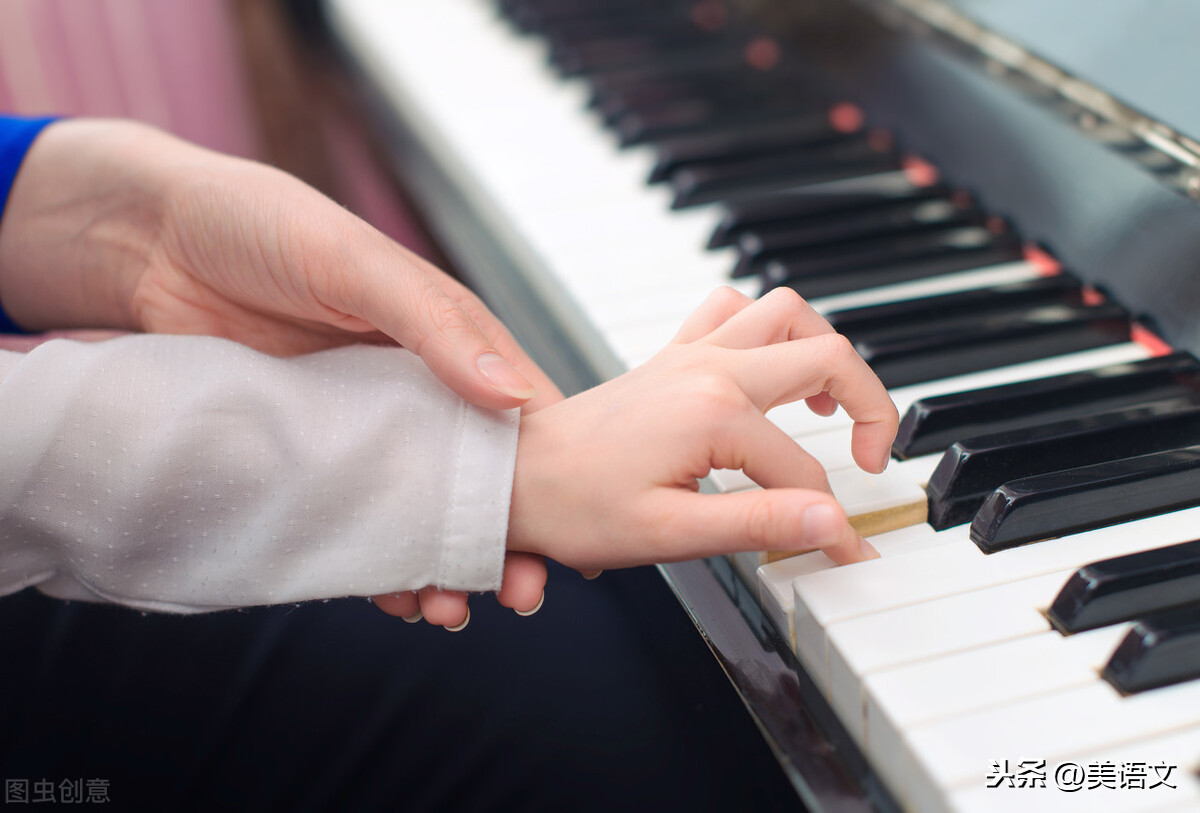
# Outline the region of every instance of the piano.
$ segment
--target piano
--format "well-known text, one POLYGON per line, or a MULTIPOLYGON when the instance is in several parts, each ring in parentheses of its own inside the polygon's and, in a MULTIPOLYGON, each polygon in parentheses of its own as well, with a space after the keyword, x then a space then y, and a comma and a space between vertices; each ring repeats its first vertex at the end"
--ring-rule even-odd
MULTIPOLYGON (((882 558, 836 569, 818 552, 776 560, 751 554, 661 567, 773 746, 804 807, 814 811, 1196 810, 1200 801, 1200 323, 1200 121, 1178 97, 1185 65, 1169 47, 1200 21, 1184 4, 1164 4, 1178 19, 1112 2, 893 0, 325 0, 329 30, 365 89, 400 170, 456 265, 568 393, 636 367, 670 339, 681 320, 718 284, 755 295, 783 284, 795 288, 847 335, 881 375, 905 417, 888 472, 868 477, 849 460, 848 421, 783 406, 769 415, 827 466, 834 491, 882 558), (1123 45, 1118 54, 1086 48, 1088 35, 1123 45)), ((740 472, 714 471, 705 486, 715 491, 756 487, 740 472)))

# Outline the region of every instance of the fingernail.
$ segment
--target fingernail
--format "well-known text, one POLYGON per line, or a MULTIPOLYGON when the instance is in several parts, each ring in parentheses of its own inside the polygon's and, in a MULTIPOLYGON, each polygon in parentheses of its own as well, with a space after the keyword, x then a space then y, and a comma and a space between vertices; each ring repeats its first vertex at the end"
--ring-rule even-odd
POLYGON ((503 394, 520 399, 530 399, 536 395, 537 391, 531 383, 505 359, 497 353, 488 351, 481 354, 477 359, 477 368, 493 389, 503 394))
POLYGON ((531 609, 526 611, 516 610, 515 611, 519 616, 528 617, 538 612, 543 607, 545 596, 544 590, 537 604, 531 609))
POLYGON ((443 628, 450 632, 459 632, 466 628, 470 621, 470 610, 468 606, 466 615, 464 619, 460 624, 453 626, 446 626, 443 628))
POLYGON ((410 624, 415 624, 423 619, 423 614, 420 610, 414 615, 401 617, 404 621, 410 624))
POLYGON ((891 457, 891 452, 890 448, 885 450, 882 457, 881 463, 879 467, 879 472, 881 473, 885 471, 890 463, 891 457))
POLYGON ((843 524, 836 509, 830 505, 821 503, 808 507, 805 511, 802 518, 802 529, 804 533, 806 544, 818 547, 825 547, 838 541, 843 531, 843 524))
POLYGON ((597 570, 595 571, 588 572, 581 574, 586 580, 594 580, 603 574, 604 570, 597 570))
POLYGON ((863 537, 859 537, 859 548, 864 560, 869 559, 876 559, 881 557, 880 553, 863 537))

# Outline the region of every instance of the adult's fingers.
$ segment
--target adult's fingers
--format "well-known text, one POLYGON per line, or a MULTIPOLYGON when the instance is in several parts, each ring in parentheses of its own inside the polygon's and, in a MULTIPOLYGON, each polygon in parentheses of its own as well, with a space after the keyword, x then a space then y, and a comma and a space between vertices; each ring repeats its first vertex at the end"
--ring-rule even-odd
POLYGON ((521 615, 531 615, 540 609, 544 596, 544 591, 547 579, 547 571, 544 558, 533 554, 511 551, 506 554, 501 588, 497 595, 497 599, 501 605, 511 608, 521 615))
POLYGON ((710 293, 703 303, 687 317, 672 341, 676 343, 690 343, 705 337, 736 314, 753 304, 754 300, 727 286, 721 286, 710 293))
POLYGON ((788 341, 834 332, 828 322, 792 289, 781 287, 772 290, 754 303, 752 307, 746 307, 723 323, 706 337, 706 341, 719 346, 731 348, 748 348, 788 341))
POLYGON ((829 493, 805 489, 786 488, 747 491, 716 495, 674 490, 659 495, 663 501, 662 510, 675 517, 676 527, 671 529, 675 537, 683 541, 679 550, 664 552, 671 559, 681 559, 744 551, 799 551, 819 547, 837 564, 846 564, 877 557, 878 553, 849 524, 843 510, 829 493))
POLYGON ((459 631, 466 627, 470 619, 470 615, 466 593, 455 591, 445 591, 432 586, 421 589, 418 593, 421 610, 426 621, 431 624, 443 626, 452 631, 459 631))
POLYGON ((739 352, 730 370, 745 393, 760 410, 764 412, 773 406, 827 391, 855 422, 852 436, 852 452, 857 463, 867 471, 880 472, 886 467, 899 420, 896 408, 879 379, 844 337, 834 334, 825 334, 805 339, 765 346, 739 352))
POLYGON ((516 363, 534 366, 522 353, 520 362, 500 349, 461 301, 442 287, 444 275, 431 265, 408 252, 393 247, 386 253, 391 262, 376 262, 365 268, 354 279, 354 292, 338 291, 334 300, 339 308, 381 331, 420 356, 439 379, 467 401, 486 408, 505 409, 520 406, 538 394, 537 387, 517 368, 516 363))
POLYGON ((529 356, 496 315, 492 313, 478 297, 457 281, 435 268, 436 275, 433 281, 464 308, 502 356, 509 361, 537 389, 537 394, 522 406, 524 413, 532 412, 563 400, 563 395, 557 386, 529 356))
POLYGON ((418 597, 416 591, 405 591, 397 593, 385 594, 372 597, 372 602, 381 610, 390 615, 402 618, 412 624, 422 619, 418 597))

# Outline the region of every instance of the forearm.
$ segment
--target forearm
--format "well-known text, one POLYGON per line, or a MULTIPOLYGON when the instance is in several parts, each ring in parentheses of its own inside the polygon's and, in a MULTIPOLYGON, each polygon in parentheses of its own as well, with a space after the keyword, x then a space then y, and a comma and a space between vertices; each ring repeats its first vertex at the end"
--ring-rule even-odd
POLYGON ((5 479, 0 484, 0 594, 33 585, 59 597, 109 600, 144 609, 189 611, 415 589, 430 584, 465 590, 496 589, 499 585, 516 437, 515 413, 493 413, 467 405, 435 381, 416 357, 398 348, 352 347, 282 361, 222 340, 198 337, 134 336, 93 345, 56 341, 41 346, 26 357, 0 353, 11 369, 0 385, 5 479))
POLYGON ((170 168, 178 153, 180 142, 148 127, 124 122, 96 120, 63 120, 50 125, 36 139, 21 165, 0 224, 0 302, 16 324, 30 331, 75 327, 138 329, 130 304, 134 287, 159 242, 168 191, 178 173, 170 168))

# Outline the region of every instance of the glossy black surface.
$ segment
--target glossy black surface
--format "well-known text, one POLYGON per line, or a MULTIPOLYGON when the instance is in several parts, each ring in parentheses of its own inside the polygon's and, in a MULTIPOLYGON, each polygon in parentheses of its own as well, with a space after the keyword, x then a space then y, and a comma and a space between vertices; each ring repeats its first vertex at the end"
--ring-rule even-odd
MULTIPOLYGON (((780 96, 780 79, 757 71, 745 69, 729 73, 712 74, 707 72, 663 77, 634 83, 614 82, 604 80, 594 83, 591 104, 600 114, 606 124, 612 124, 624 114, 651 111, 660 106, 684 100, 706 99, 713 100, 744 100, 748 98, 760 99, 770 96, 780 96)), ((823 93, 813 99, 825 99, 823 93)))
POLYGON ((818 145, 843 139, 847 136, 835 129, 829 120, 829 114, 818 104, 816 112, 802 111, 790 120, 763 124, 737 124, 724 128, 709 129, 702 134, 663 140, 655 144, 656 162, 649 177, 651 183, 666 181, 677 169, 703 162, 730 161, 765 152, 776 152, 792 147, 818 145))
POLYGON ((1103 678, 1124 694, 1131 694, 1200 678, 1200 603, 1194 603, 1187 606, 1147 616, 1134 625, 1103 670, 1103 678))
MULTIPOLYGON (((787 31, 791 46, 821 63, 830 73, 832 92, 862 106, 870 125, 891 128, 904 148, 931 160, 946 179, 975 193, 985 208, 1008 219, 1027 241, 1045 247, 1063 264, 1149 322, 1173 346, 1200 353, 1200 275, 1196 271, 1200 248, 1200 203, 1163 184, 1159 174, 1139 162, 1142 150, 1094 137, 1103 133, 1081 129, 1068 104, 1054 105, 1046 95, 1029 93, 1028 86, 998 78, 985 61, 930 40, 919 31, 882 24, 856 3, 815 0, 814 4, 753 3, 764 19, 787 31)), ((1115 49, 1105 54, 1115 72, 1142 57, 1115 49)), ((1074 29, 1061 31, 1064 38, 1076 38, 1074 29)), ((1136 107, 1138 99, 1122 97, 1136 107)), ((1186 82, 1186 72, 1174 79, 1186 82)))
POLYGON ((1078 306, 1084 304, 1084 295, 1081 283, 1070 274, 1056 275, 998 286, 971 289, 933 296, 885 303, 877 305, 834 311, 826 314, 826 319, 836 330, 854 341, 877 339, 935 330, 938 322, 968 318, 988 313, 1014 313, 1052 305, 1078 306))
POLYGON ((728 43, 718 38, 681 35, 662 35, 658 36, 625 37, 560 48, 551 51, 550 59, 563 76, 591 75, 637 67, 655 59, 709 60, 714 55, 737 47, 737 43, 728 43))
POLYGON ((1146 516, 1200 504, 1200 445, 1184 447, 1018 479, 1004 484, 989 496, 971 524, 970 538, 987 554, 1031 542, 1107 526, 1146 516))
POLYGON ((956 440, 1058 421, 1135 405, 1161 398, 1200 392, 1200 363, 1189 354, 1177 353, 1123 364, 1111 365, 1091 370, 921 399, 914 402, 903 417, 893 448, 894 458, 904 459, 945 450, 956 440))
POLYGON ((695 30, 681 10, 670 2, 643 9, 637 16, 636 31, 631 31, 629 15, 593 16, 556 23, 551 31, 546 32, 546 41, 550 47, 550 56, 553 61, 556 53, 566 51, 578 45, 622 39, 640 35, 646 37, 677 37, 683 31, 683 36, 695 36, 695 30))
MULTIPOLYGON (((644 82, 608 92, 597 98, 597 105, 607 125, 616 126, 628 115, 650 116, 688 106, 706 105, 697 113, 711 117, 723 113, 734 113, 785 106, 800 113, 818 114, 830 105, 829 95, 819 90, 800 85, 794 80, 747 69, 728 76, 693 75, 688 74, 644 82)), ((736 117, 730 126, 738 124, 736 117)), ((779 122, 782 128, 787 122, 779 122)))
MULTIPOLYGON (((535 0, 517 0, 513 2, 501 0, 499 6, 513 24, 526 31, 541 31, 552 25, 557 31, 576 23, 607 19, 611 20, 625 18, 627 25, 637 25, 648 12, 654 12, 641 0, 550 0, 546 2, 535 0)), ((682 3, 666 0, 657 4, 661 8, 675 10, 681 13, 686 6, 682 3)))
POLYGON ((1200 600, 1200 539, 1096 562, 1079 569, 1072 575, 1051 604, 1047 616, 1055 628, 1067 635, 1116 623, 1131 621, 1145 614, 1200 600))
MULTIPOLYGON (((791 187, 826 182, 900 169, 900 156, 876 151, 867 136, 850 136, 829 143, 778 151, 739 159, 699 162, 683 167, 671 175, 669 182, 674 193, 673 208, 682 208, 791 187)), ((773 115, 770 110, 762 115, 773 115)))
POLYGON ((923 328, 921 324, 874 330, 855 343, 856 348, 887 387, 897 387, 1059 355, 1127 341, 1130 334, 1130 323, 1124 309, 1112 304, 1090 305, 1062 304, 974 314, 956 314, 939 320, 927 319, 923 328))
MULTIPOLYGON (((627 104, 637 105, 652 103, 656 100, 669 100, 676 97, 699 96, 727 85, 783 81, 786 74, 781 70, 762 71, 749 67, 740 54, 730 52, 709 63, 679 66, 655 63, 588 77, 589 106, 601 110, 607 109, 618 111, 627 104)), ((805 83, 805 95, 809 92, 805 83)))
POLYGON ((806 251, 795 256, 785 253, 767 262, 762 276, 764 291, 785 285, 810 299, 1020 260, 1023 256, 1020 240, 1010 233, 995 234, 983 227, 971 226, 911 235, 892 236, 883 240, 865 240, 850 245, 806 251))
POLYGON ((871 210, 877 207, 888 207, 906 201, 924 201, 949 197, 953 193, 944 186, 915 187, 910 185, 897 185, 893 188, 870 192, 851 192, 833 193, 817 189, 798 188, 789 192, 771 193, 758 198, 735 201, 723 204, 723 214, 708 243, 708 248, 718 248, 735 244, 744 232, 759 227, 769 227, 816 218, 837 217, 871 210))
POLYGON ((983 223, 986 216, 968 201, 956 202, 950 198, 918 201, 900 201, 890 206, 855 212, 828 215, 803 221, 760 226, 746 230, 738 241, 739 260, 733 272, 733 277, 742 277, 760 273, 768 261, 783 252, 792 252, 819 246, 908 234, 983 223))
POLYGON ((951 446, 937 466, 927 486, 930 525, 939 530, 971 520, 989 494, 1002 485, 1021 478, 1101 463, 1200 443, 1200 399, 1190 396, 1161 400, 1145 405, 960 441, 951 446))

